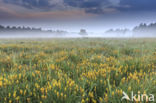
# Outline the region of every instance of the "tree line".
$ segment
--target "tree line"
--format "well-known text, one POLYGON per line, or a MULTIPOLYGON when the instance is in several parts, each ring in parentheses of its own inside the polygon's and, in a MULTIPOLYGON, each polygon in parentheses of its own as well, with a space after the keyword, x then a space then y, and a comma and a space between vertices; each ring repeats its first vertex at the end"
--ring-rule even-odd
POLYGON ((60 33, 64 34, 62 33, 68 33, 65 31, 59 30, 53 31, 55 30, 43 30, 40 28, 36 28, 32 27, 31 29, 31 27, 27 27, 23 26, 24 27, 18 26, 20 27, 12 26, 4 26, 0 25, 0 32, 27 32, 25 31, 30 32, 42 32, 53 33, 57 33, 62 34, 60 33))
POLYGON ((125 35, 125 34, 130 32, 134 35, 132 36, 148 36, 146 35, 151 36, 156 36, 156 23, 152 23, 148 24, 144 23, 141 23, 141 24, 135 27, 131 30, 127 29, 110 29, 105 32, 107 34, 116 34, 125 35))

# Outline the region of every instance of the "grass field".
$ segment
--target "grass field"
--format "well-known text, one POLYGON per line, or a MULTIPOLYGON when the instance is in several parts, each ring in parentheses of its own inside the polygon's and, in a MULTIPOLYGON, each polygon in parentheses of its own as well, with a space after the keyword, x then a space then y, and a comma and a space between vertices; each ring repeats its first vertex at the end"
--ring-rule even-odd
MULTIPOLYGON (((130 96, 132 91, 136 94, 140 95, 146 93, 147 95, 152 94, 156 95, 156 39, 92 39, 82 38, 80 39, 41 39, 31 40, 23 39, 13 40, 1 39, 0 42, 0 103, 121 103, 121 102, 125 103, 129 102, 126 100, 120 101, 123 96, 123 91, 130 96)), ((138 95, 137 97, 139 102, 138 95)))

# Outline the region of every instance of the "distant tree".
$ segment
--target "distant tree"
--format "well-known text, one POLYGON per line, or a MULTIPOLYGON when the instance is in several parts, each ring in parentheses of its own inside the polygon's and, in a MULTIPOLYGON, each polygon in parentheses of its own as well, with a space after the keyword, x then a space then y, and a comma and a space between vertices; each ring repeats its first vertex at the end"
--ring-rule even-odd
POLYGON ((0 24, 0 29, 4 29, 5 27, 1 25, 0 24))
POLYGON ((42 31, 42 29, 40 28, 38 28, 38 31, 42 31))
POLYGON ((115 30, 111 29, 107 31, 104 33, 111 34, 119 34, 124 35, 125 33, 131 31, 128 29, 117 29, 115 30))
POLYGON ((11 27, 9 26, 7 26, 6 29, 11 29, 11 27))
POLYGON ((14 26, 10 29, 14 30, 17 30, 16 26, 14 26))
POLYGON ((31 30, 31 28, 30 27, 26 27, 26 30, 31 30))
POLYGON ((16 28, 19 30, 23 29, 19 26, 19 27, 16 28))
POLYGON ((152 23, 148 25, 144 23, 142 23, 138 26, 134 27, 133 31, 133 35, 136 36, 143 36, 148 37, 146 36, 151 37, 149 36, 153 37, 154 36, 155 38, 156 34, 156 23, 152 23))
POLYGON ((24 26, 23 25, 22 30, 26 30, 26 27, 24 26))
POLYGON ((87 33, 85 29, 81 29, 79 33, 81 35, 87 35, 87 33))

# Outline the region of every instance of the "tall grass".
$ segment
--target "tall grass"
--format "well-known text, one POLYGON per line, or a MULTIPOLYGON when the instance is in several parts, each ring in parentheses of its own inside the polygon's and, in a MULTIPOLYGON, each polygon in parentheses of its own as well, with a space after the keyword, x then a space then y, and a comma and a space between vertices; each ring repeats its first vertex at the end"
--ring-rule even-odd
POLYGON ((155 39, 89 39, 57 39, 25 40, 27 39, 19 40, 0 40, 0 102, 3 103, 81 103, 122 103, 131 102, 126 100, 120 101, 123 95, 123 91, 131 97, 131 91, 137 94, 140 90, 140 93, 152 94, 156 95, 156 43, 155 39))

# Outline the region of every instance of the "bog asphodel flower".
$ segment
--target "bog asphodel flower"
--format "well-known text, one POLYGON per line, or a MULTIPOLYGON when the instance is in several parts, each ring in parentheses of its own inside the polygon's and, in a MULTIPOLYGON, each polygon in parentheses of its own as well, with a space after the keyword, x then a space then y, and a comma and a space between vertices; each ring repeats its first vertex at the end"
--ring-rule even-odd
POLYGON ((0 81, 0 87, 2 87, 3 83, 4 82, 0 81))

